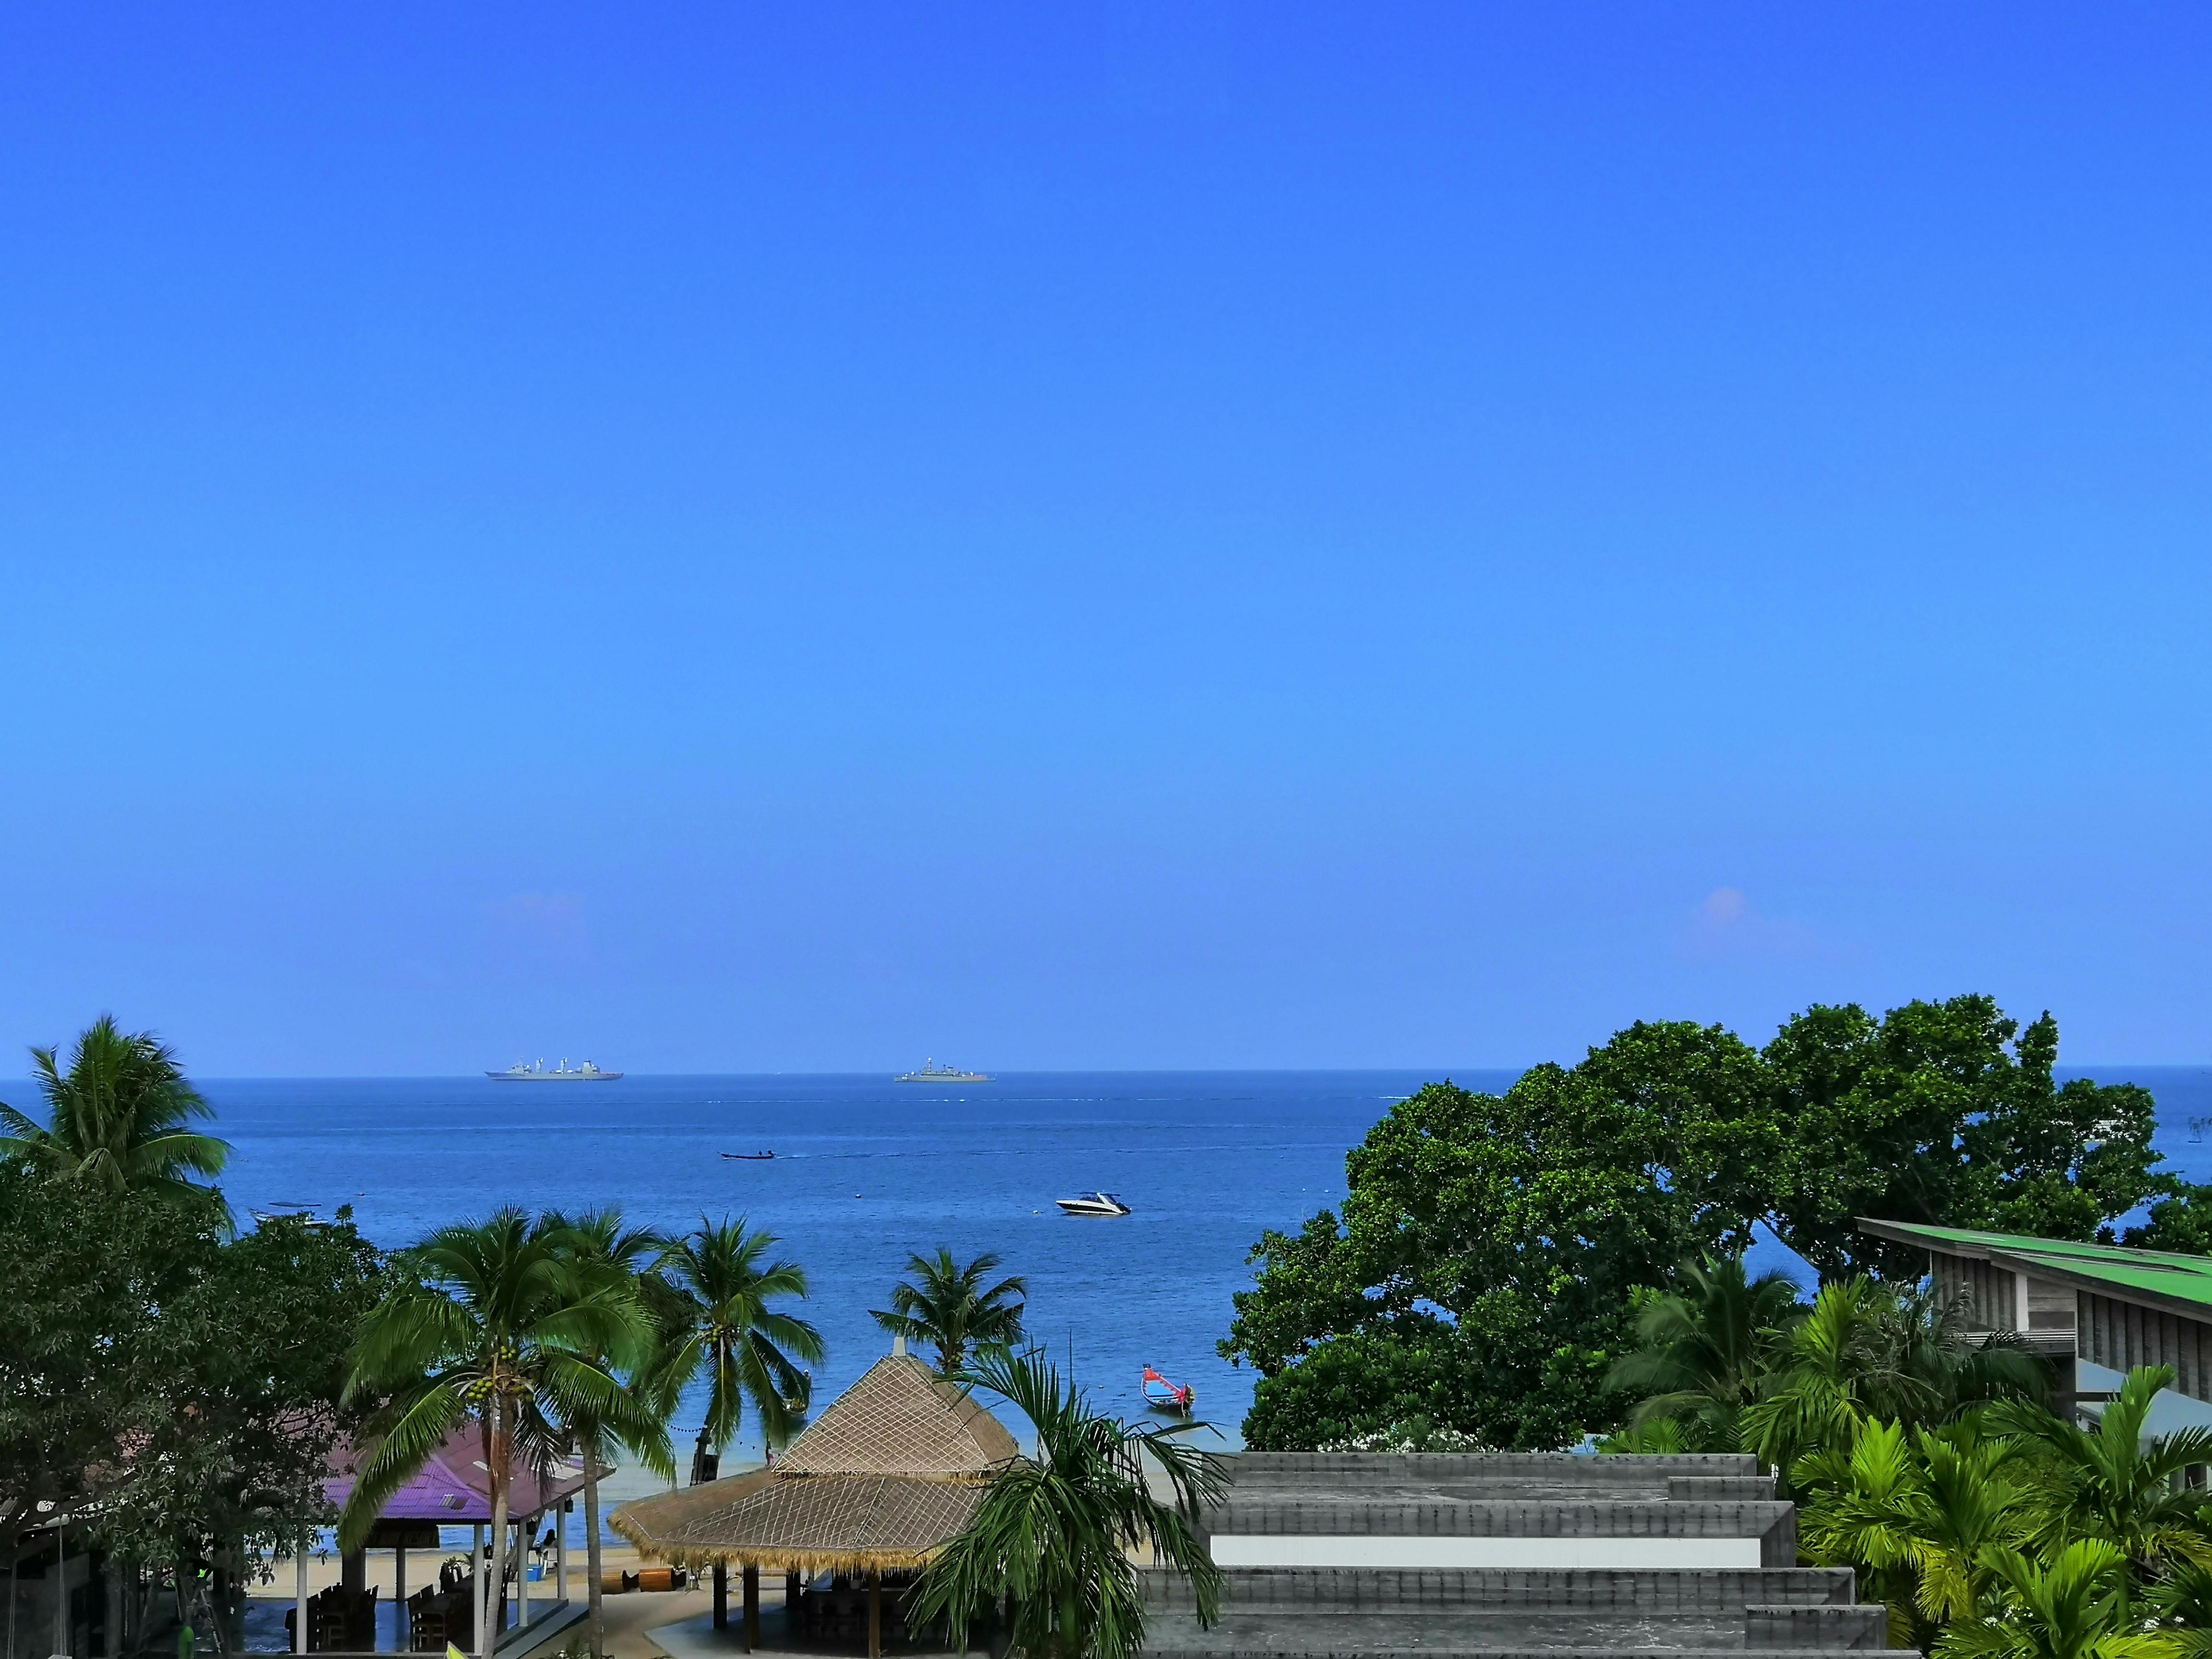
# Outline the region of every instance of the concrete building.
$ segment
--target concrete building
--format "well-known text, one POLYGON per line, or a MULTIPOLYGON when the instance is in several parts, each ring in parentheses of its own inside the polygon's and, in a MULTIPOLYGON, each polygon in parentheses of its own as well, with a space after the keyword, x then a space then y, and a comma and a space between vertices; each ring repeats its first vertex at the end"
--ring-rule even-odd
POLYGON ((2132 1368, 2161 1364, 2173 1366, 2176 1382, 2161 1398, 2147 1428, 2156 1434, 2185 1425, 2212 1425, 2212 1259, 1977 1231, 1860 1218, 1857 1228, 1867 1235, 1927 1250, 1932 1281, 1940 1294, 1964 1298, 1973 1323, 1981 1328, 2013 1333, 2063 1364, 2079 1400, 2094 1402, 2109 1395, 2132 1368))
POLYGON ((1797 1565, 1796 1516, 1749 1455, 1630 1456, 1251 1453, 1239 1456, 1226 1499, 1207 1516, 1210 1546, 1228 1581, 1221 1622, 1201 1632, 1188 1587, 1164 1572, 1147 1575, 1151 1659, 1256 1659, 1256 1656, 1395 1655, 1571 1656, 1638 1650, 1665 1659, 1699 1654, 1778 1655, 1887 1646, 1887 1608, 1856 1602, 1852 1571, 1797 1565))

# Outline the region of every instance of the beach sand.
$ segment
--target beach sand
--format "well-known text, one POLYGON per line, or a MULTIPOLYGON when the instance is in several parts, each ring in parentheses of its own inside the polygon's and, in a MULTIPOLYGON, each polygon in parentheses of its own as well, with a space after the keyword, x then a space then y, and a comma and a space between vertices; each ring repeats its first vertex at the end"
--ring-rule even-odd
MULTIPOLYGON (((665 1650, 647 1638, 647 1630, 702 1617, 711 1613, 711 1590, 705 1583, 682 1591, 611 1593, 602 1601, 608 1652, 612 1659, 665 1659, 665 1650)), ((580 1621, 565 1626, 533 1648, 508 1648, 501 1659, 549 1659, 584 1632, 580 1621)), ((388 1551, 372 1551, 367 1558, 367 1582, 388 1600, 393 1593, 393 1558, 388 1551)), ((441 1554, 425 1551, 409 1554, 409 1589, 415 1592, 434 1580, 441 1554)), ((278 1583, 255 1587, 252 1599, 285 1607, 294 1604, 289 1565, 279 1568, 278 1583)), ((312 1559, 308 1577, 311 1595, 339 1582, 339 1562, 335 1555, 312 1559)), ((605 1573, 636 1572, 641 1564, 635 1548, 608 1547, 602 1552, 605 1573)), ((580 1560, 571 1563, 568 1595, 579 1607, 585 1603, 587 1579, 580 1560)), ((531 1586, 533 1613, 541 1613, 559 1586, 550 1579, 531 1586)), ((781 1607, 781 1584, 763 1587, 763 1605, 781 1607)), ((732 1622, 738 1618, 736 1585, 732 1584, 732 1622)))

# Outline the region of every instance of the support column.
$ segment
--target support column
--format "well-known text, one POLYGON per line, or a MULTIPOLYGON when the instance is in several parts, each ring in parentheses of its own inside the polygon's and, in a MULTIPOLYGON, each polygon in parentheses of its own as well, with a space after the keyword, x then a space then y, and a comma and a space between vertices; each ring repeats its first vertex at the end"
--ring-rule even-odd
POLYGON ((518 1558, 517 1565, 519 1606, 518 1627, 527 1626, 530 1617, 529 1569, 531 1552, 530 1546, 534 1535, 534 1516, 526 1518, 517 1524, 518 1558))
POLYGON ((399 1651, 405 1652, 412 1649, 409 1625, 406 1574, 406 1549, 403 1544, 395 1547, 395 1628, 399 1651))
POLYGON ((56 1601, 53 1655, 66 1656, 70 1653, 69 1601, 67 1577, 66 1526, 57 1525, 56 1601))
POLYGON ((868 1649, 870 1659, 879 1659, 882 1652, 882 1574, 878 1571, 871 1575, 869 1583, 868 1620, 868 1649))
POLYGON ((728 1580, 726 1565, 718 1563, 712 1569, 713 1626, 718 1630, 727 1629, 727 1595, 728 1580))
POLYGON ((472 1528, 472 1555, 471 1579, 473 1589, 475 1629, 475 1650, 478 1656, 488 1656, 491 1651, 489 1621, 489 1584, 490 1575, 487 1569, 485 1542, 486 1527, 485 1523, 475 1523, 472 1528))
POLYGON ((304 1540, 299 1547, 295 1559, 295 1605, 294 1653, 304 1655, 308 1650, 309 1553, 311 1542, 304 1540))
POLYGON ((761 1634, 760 1611, 760 1575, 757 1565, 748 1564, 743 1570, 744 1638, 747 1650, 751 1651, 760 1646, 761 1634))
POLYGON ((566 1534, 567 1529, 567 1512, 562 1507, 555 1510, 556 1541, 555 1553, 559 1589, 557 1601, 565 1604, 569 1594, 566 1534))

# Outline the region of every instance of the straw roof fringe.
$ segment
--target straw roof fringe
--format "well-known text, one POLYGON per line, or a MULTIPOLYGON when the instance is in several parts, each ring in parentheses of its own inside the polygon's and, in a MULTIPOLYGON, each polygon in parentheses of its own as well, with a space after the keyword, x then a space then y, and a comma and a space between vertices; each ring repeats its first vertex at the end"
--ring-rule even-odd
POLYGON ((1019 1456, 1014 1438, 988 1412, 912 1357, 884 1358, 834 1401, 772 1468, 623 1504, 610 1516, 609 1524, 647 1557, 688 1567, 752 1566, 782 1571, 859 1573, 922 1569, 969 1524, 990 1480, 1019 1456))
POLYGON ((981 1502, 985 1486, 882 1476, 780 1479, 773 1470, 683 1490, 616 1510, 610 1525, 650 1558, 690 1568, 750 1565, 774 1571, 868 1573, 923 1569, 967 1524, 981 1502), (642 1524, 637 1512, 647 1503, 655 1510, 642 1524))

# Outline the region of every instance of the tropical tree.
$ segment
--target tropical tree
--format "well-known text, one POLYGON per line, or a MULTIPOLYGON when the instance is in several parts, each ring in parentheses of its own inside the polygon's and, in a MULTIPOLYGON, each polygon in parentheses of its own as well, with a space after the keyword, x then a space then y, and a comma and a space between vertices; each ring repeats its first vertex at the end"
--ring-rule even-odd
POLYGON ((1792 1483, 1800 1457, 1823 1449, 1848 1452, 1864 1423, 1878 1419, 1913 1426, 1939 1426, 1978 1405, 2014 1397, 2039 1401, 2048 1394, 2048 1375, 2015 1335, 1969 1331, 1960 1308, 1915 1290, 1881 1285, 1862 1276, 1823 1286, 1810 1313, 1795 1327, 1758 1399, 1741 1413, 1741 1443, 1792 1483))
POLYGON ((987 1252, 961 1267, 948 1249, 940 1248, 933 1258, 913 1253, 907 1261, 908 1279, 894 1286, 891 1309, 872 1310, 872 1316, 886 1330, 909 1341, 935 1346, 939 1372, 949 1376, 963 1370, 970 1344, 1010 1346, 1020 1340, 1027 1286, 1024 1278, 1011 1275, 988 1287, 985 1281, 1002 1266, 1000 1256, 987 1252))
POLYGON ((809 1285, 803 1267, 788 1259, 767 1259, 781 1241, 775 1234, 749 1230, 743 1216, 715 1224, 703 1217, 698 1229, 665 1245, 655 1274, 675 1295, 660 1297, 665 1350, 655 1369, 655 1393, 665 1412, 672 1409, 677 1395, 703 1370, 710 1387, 704 1432, 718 1452, 735 1437, 749 1400, 771 1447, 787 1439, 811 1402, 811 1376, 804 1367, 819 1362, 825 1349, 813 1325, 770 1306, 777 1299, 806 1297, 809 1285))
POLYGON ((2083 1539, 2069 1543, 2045 1565, 2009 1548, 1991 1552, 1991 1569, 2007 1602, 2001 1614, 1953 1622, 1935 1649, 1935 1659, 2176 1659, 2182 1645, 2170 1632, 2143 1628, 2131 1615, 2127 1554, 2120 1547, 2101 1539, 2083 1539))
MULTIPOLYGON (((605 1652, 599 1481, 613 1444, 622 1444, 655 1473, 672 1481, 675 1473, 664 1413, 655 1410, 637 1385, 648 1376, 657 1356, 657 1331, 641 1324, 632 1334, 640 1340, 621 1352, 609 1350, 586 1356, 623 1378, 638 1409, 622 1424, 611 1422, 592 1395, 575 1395, 555 1400, 556 1418, 582 1459, 591 1651, 595 1656, 605 1652)), ((635 1297, 641 1280, 665 1246, 653 1230, 626 1225, 618 1208, 606 1207, 572 1218, 554 1212, 542 1224, 557 1255, 580 1284, 635 1297)))
POLYGON ((2155 1395, 2175 1380, 2173 1368, 2160 1366, 2132 1370, 2094 1429, 2085 1429, 2046 1412, 2015 1405, 1994 1408, 1991 1424, 2028 1440, 2041 1454, 2038 1484, 2043 1499, 2042 1541, 2049 1551, 2074 1538, 2100 1539, 2118 1547, 2136 1571, 2153 1577, 2183 1561, 2212 1568, 2212 1542, 2204 1530, 2206 1494, 2179 1486, 2185 1470, 2212 1462, 2212 1431, 2193 1426, 2147 1440, 2142 1429, 2155 1395))
POLYGON ((1669 1290, 1641 1296, 1634 1317, 1638 1349, 1615 1363, 1607 1378, 1609 1387, 1642 1397, 1629 1419, 1632 1432, 1666 1419, 1680 1423, 1676 1449, 1735 1450, 1741 1412, 1754 1400, 1794 1326, 1805 1316, 1795 1283, 1778 1271, 1748 1279, 1741 1255, 1684 1265, 1669 1290))
POLYGON ((1870 1422, 1847 1451, 1826 1449, 1809 1454, 1796 1466, 1796 1486, 1807 1495, 1802 1533, 1806 1551, 1817 1564, 1855 1566, 1871 1596, 1891 1606, 1893 1639, 1924 1651, 1947 1622, 1981 1618, 1996 1603, 1996 1552, 2027 1546, 2034 1529, 2028 1494, 2012 1474, 2018 1463, 2016 1442, 1984 1436, 1971 1418, 1942 1431, 1906 1431, 1899 1423, 1870 1422))
POLYGON ((47 1174, 95 1182, 111 1190, 133 1188, 181 1198, 205 1190, 186 1177, 219 1175, 230 1152, 228 1143, 191 1127, 214 1116, 212 1109, 185 1078, 173 1051, 149 1032, 125 1035, 109 1015, 103 1015, 78 1037, 65 1072, 53 1048, 31 1049, 35 1077, 47 1107, 48 1122, 42 1126, 14 1107, 0 1106, 0 1158, 20 1160, 47 1174))
POLYGON ((652 1444, 660 1431, 653 1413, 621 1382, 605 1357, 641 1352, 653 1340, 653 1328, 634 1290, 578 1272, 565 1256, 563 1230, 537 1224, 520 1209, 506 1206, 483 1222, 442 1228, 400 1259, 407 1276, 362 1322, 352 1352, 348 1398, 389 1396, 369 1425, 377 1440, 338 1520, 341 1549, 358 1547, 384 1504, 417 1472, 453 1431, 471 1418, 477 1423, 490 1489, 495 1549, 503 1550, 513 1468, 517 1457, 542 1470, 568 1444, 567 1425, 588 1419, 630 1444, 652 1444))
POLYGON ((1205 1425, 1187 1424, 1139 1429, 1102 1413, 1041 1354, 987 1346, 957 1376, 963 1387, 1003 1398, 1028 1418, 1035 1431, 1037 1457, 1018 1461, 993 1480, 970 1522, 928 1569, 916 1591, 915 1620, 951 1619, 957 1648, 968 1626, 1009 1595, 1014 1600, 1012 1647, 1036 1659, 1123 1659, 1143 1646, 1146 1615, 1132 1552, 1140 1547, 1190 1583, 1203 1626, 1218 1618, 1221 1577, 1196 1526, 1201 1510, 1224 1492, 1228 1478, 1221 1458, 1184 1443, 1181 1437, 1205 1425), (1165 1475, 1174 1502, 1156 1498, 1146 1480, 1148 1462, 1165 1475))

